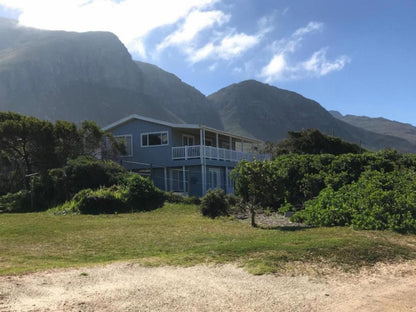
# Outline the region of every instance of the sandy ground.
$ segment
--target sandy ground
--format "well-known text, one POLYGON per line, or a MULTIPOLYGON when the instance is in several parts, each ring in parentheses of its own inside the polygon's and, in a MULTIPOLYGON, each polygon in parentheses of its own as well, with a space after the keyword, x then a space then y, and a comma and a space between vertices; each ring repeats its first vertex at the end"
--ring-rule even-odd
POLYGON ((416 311, 416 261, 390 265, 385 264, 353 274, 334 272, 322 275, 313 274, 292 276, 286 275, 272 275, 254 276, 233 265, 209 266, 197 266, 186 268, 166 267, 146 268, 134 263, 118 263, 102 266, 75 269, 55 270, 18 276, 0 276, 0 311, 416 311))

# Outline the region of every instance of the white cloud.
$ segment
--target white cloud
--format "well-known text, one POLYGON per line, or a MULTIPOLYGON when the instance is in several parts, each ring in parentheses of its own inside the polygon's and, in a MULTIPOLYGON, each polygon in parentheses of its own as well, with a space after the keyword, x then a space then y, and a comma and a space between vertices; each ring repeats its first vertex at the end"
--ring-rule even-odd
POLYGON ((298 29, 288 38, 284 38, 280 40, 273 42, 272 49, 280 53, 294 53, 299 47, 304 38, 304 36, 310 33, 321 31, 323 27, 322 23, 315 22, 311 22, 306 26, 298 29))
POLYGON ((344 55, 339 57, 335 60, 331 62, 327 60, 326 55, 327 49, 321 49, 313 54, 310 59, 302 63, 301 66, 305 71, 315 76, 323 76, 333 71, 338 71, 343 69, 346 64, 350 62, 350 59, 344 55))
POLYGON ((332 61, 329 61, 326 56, 327 49, 325 48, 314 53, 308 60, 292 65, 286 62, 284 54, 278 54, 274 55, 270 62, 263 68, 259 76, 265 79, 266 82, 271 82, 281 80, 289 80, 300 79, 310 77, 319 77, 324 76, 334 71, 339 71, 343 69, 346 64, 350 62, 350 58, 344 55, 341 56, 332 61))
POLYGON ((202 47, 196 48, 191 45, 183 49, 188 56, 188 60, 192 63, 196 63, 208 59, 230 60, 240 56, 248 50, 258 45, 265 36, 268 33, 274 29, 271 25, 273 21, 273 17, 262 17, 257 23, 259 29, 257 33, 250 35, 243 33, 236 33, 236 29, 231 29, 225 32, 219 32, 216 37, 202 47))
POLYGON ((323 24, 324 23, 315 22, 311 22, 305 27, 303 27, 298 29, 293 33, 292 37, 302 37, 302 36, 311 32, 318 31, 322 30, 323 24))
POLYGON ((185 21, 181 27, 173 33, 167 37, 162 43, 158 45, 158 50, 161 50, 171 45, 178 45, 192 41, 196 36, 200 32, 206 29, 213 27, 215 24, 219 26, 229 21, 230 17, 231 16, 227 15, 220 11, 192 11, 187 17, 185 21))
POLYGON ((269 82, 274 80, 278 80, 286 69, 287 65, 283 54, 275 54, 271 60, 268 65, 263 68, 260 75, 261 76, 266 78, 266 82, 269 82))
POLYGON ((196 63, 209 58, 214 59, 218 59, 229 60, 240 55, 247 50, 251 48, 259 43, 262 35, 248 35, 244 33, 238 33, 236 34, 227 35, 221 39, 218 43, 212 42, 207 43, 204 47, 198 49, 188 48, 187 52, 189 59, 192 63, 196 63))
POLYGON ((145 51, 143 41, 147 34, 158 27, 173 24, 184 18, 192 11, 207 9, 219 0, 182 0, 178 1, 164 0, 139 1, 135 0, 114 1, 110 0, 26 0, 0 0, 0 4, 8 8, 20 10, 19 22, 21 25, 39 28, 43 29, 77 31, 81 32, 94 30, 99 31, 110 31, 116 34, 129 49, 144 55, 145 51))
POLYGON ((280 80, 287 80, 300 79, 308 77, 320 77, 329 74, 330 72, 342 70, 346 64, 350 62, 350 58, 344 55, 337 57, 334 61, 329 61, 326 56, 327 48, 323 48, 313 53, 311 57, 305 61, 295 62, 289 62, 291 55, 298 51, 305 36, 311 33, 323 30, 323 23, 311 22, 306 26, 298 29, 288 38, 284 38, 273 43, 271 47, 273 54, 268 64, 264 66, 258 76, 262 78, 267 82, 272 82, 280 80))

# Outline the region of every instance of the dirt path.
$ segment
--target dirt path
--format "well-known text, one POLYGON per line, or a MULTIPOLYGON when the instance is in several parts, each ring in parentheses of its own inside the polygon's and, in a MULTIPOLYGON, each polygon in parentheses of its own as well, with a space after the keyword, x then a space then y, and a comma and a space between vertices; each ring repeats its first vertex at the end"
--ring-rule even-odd
POLYGON ((212 266, 198 266, 187 268, 164 267, 152 268, 145 268, 133 263, 117 263, 104 266, 77 269, 57 270, 19 276, 0 276, 0 311, 416 311, 416 261, 392 265, 379 265, 372 269, 356 274, 330 274, 323 277, 310 276, 254 276, 232 265, 212 266))

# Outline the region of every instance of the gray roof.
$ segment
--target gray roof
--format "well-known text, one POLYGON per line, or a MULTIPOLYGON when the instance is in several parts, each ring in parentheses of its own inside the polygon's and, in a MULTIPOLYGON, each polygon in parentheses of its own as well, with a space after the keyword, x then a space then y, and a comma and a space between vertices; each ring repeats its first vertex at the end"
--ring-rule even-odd
POLYGON ((132 114, 115 122, 103 127, 103 130, 108 131, 113 129, 123 124, 135 119, 149 122, 166 126, 173 128, 182 129, 202 129, 206 130, 223 135, 232 137, 249 142, 258 143, 263 143, 263 141, 253 138, 234 134, 203 125, 197 124, 191 124, 173 123, 159 120, 135 114, 132 114))

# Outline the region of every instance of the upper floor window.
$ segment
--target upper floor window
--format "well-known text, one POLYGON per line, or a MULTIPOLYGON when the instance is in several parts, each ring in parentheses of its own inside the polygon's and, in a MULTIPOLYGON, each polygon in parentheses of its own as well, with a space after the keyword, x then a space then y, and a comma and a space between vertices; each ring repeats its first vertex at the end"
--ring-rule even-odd
POLYGON ((141 142, 143 147, 154 146, 159 146, 168 145, 168 132, 166 131, 162 131, 160 132, 142 133, 141 136, 141 142))
POLYGON ((115 136, 115 137, 118 141, 123 143, 125 147, 125 154, 121 155, 122 156, 132 156, 132 135, 117 135, 119 136, 115 136))
POLYGON ((191 146, 195 145, 195 137, 191 135, 183 134, 182 136, 182 140, 183 146, 191 146))

